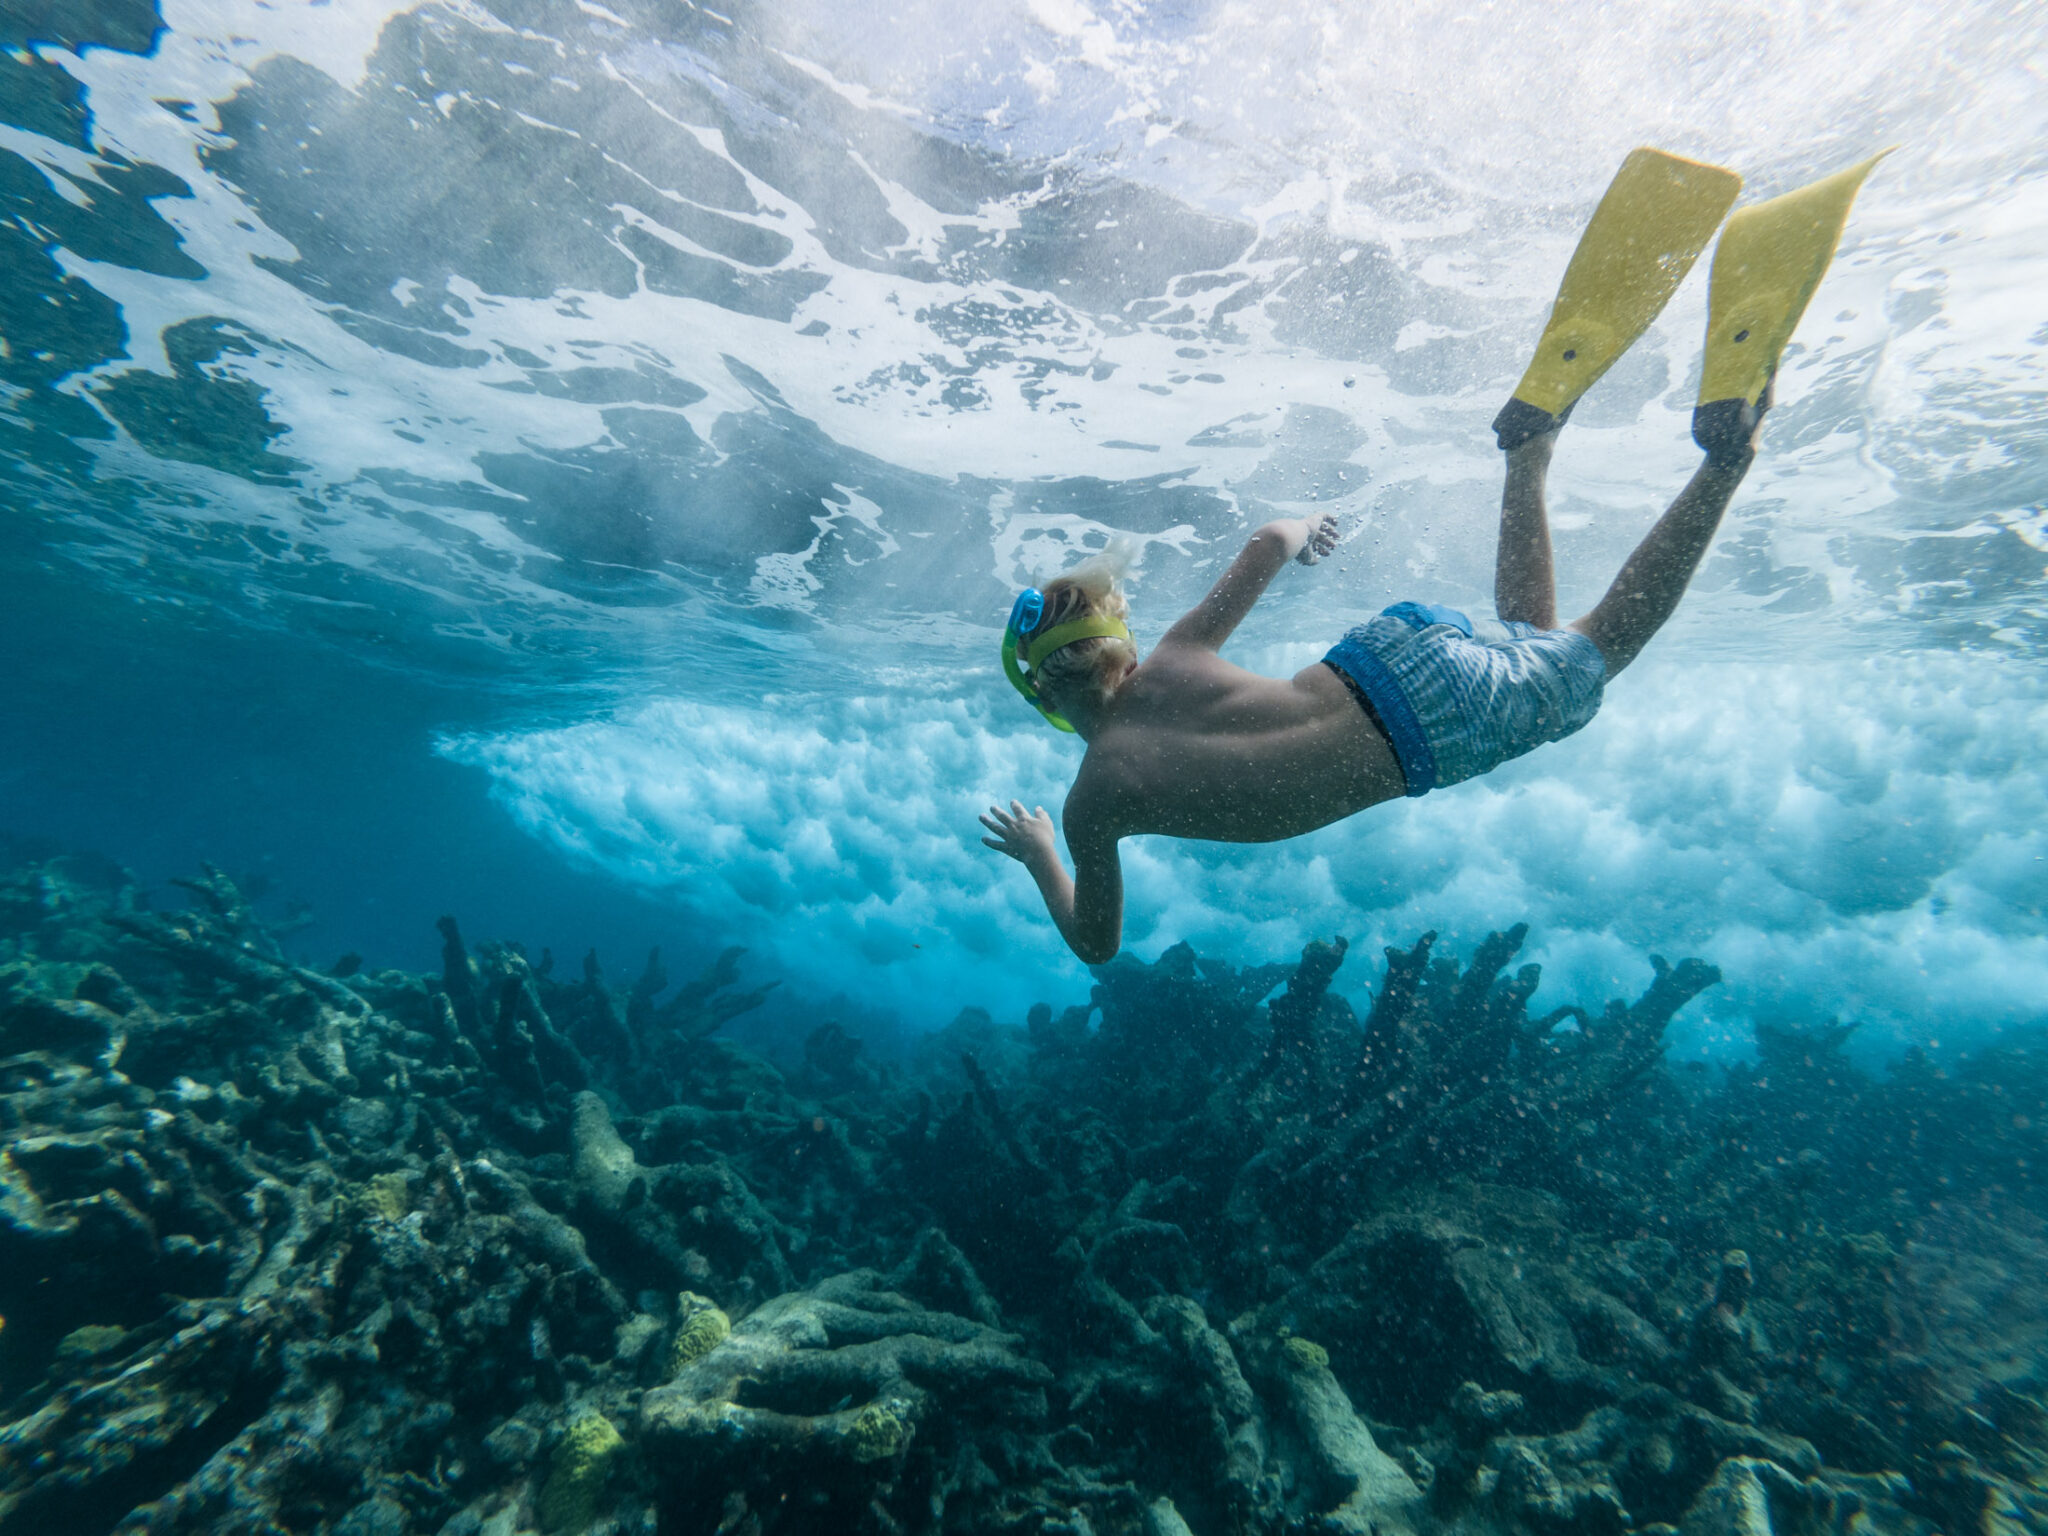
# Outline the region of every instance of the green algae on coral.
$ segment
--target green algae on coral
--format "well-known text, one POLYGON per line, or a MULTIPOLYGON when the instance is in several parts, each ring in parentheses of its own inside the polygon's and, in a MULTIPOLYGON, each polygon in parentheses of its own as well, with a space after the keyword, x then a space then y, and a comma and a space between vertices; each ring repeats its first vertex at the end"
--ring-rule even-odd
POLYGON ((678 1295, 679 1325, 670 1351, 669 1372, 671 1377, 721 1343, 730 1332, 730 1318, 708 1298, 686 1290, 678 1295))
POLYGON ((1308 1339, 1297 1336, 1289 1336, 1283 1340, 1281 1347, 1282 1353, 1288 1364, 1297 1369, 1310 1369, 1328 1366, 1330 1357, 1327 1350, 1322 1346, 1308 1339))
POLYGON ((408 1175, 400 1170, 373 1175, 362 1187, 361 1204, 365 1210, 388 1221, 399 1221, 411 1211, 408 1175))
POLYGON ((539 1512, 543 1529, 550 1533, 581 1531, 594 1520, 600 1497, 624 1442, 614 1425, 604 1415, 593 1412, 576 1418, 565 1431, 554 1452, 550 1474, 539 1498, 539 1512))
POLYGON ((846 1442, 854 1460, 865 1463, 894 1457, 909 1444, 913 1427, 903 1413, 903 1405, 895 1401, 876 1401, 862 1408, 846 1431, 846 1442))

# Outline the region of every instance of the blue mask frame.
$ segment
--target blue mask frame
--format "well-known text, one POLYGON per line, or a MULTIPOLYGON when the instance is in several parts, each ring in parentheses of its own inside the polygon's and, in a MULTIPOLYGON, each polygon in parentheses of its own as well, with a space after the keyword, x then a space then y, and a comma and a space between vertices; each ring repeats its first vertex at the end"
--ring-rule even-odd
POLYGON ((1053 725, 1062 732, 1075 733, 1071 723, 1043 703, 1029 672, 1056 650, 1083 639, 1101 637, 1131 638, 1128 627, 1117 619, 1092 617, 1073 620, 1033 636, 1043 618, 1045 598, 1040 589, 1028 588, 1017 596, 1006 623, 1001 650, 1003 669, 1011 684, 1053 725))

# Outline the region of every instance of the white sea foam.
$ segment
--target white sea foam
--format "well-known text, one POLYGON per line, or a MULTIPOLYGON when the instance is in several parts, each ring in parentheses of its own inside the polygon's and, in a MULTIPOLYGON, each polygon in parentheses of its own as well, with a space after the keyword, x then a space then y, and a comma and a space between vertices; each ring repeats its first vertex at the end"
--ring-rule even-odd
MULTIPOLYGON (((1690 666, 1668 653, 1618 679, 1594 726, 1486 779, 1384 807, 1291 844, 1240 849, 1148 838, 1125 843, 1129 948, 1148 958, 1178 940, 1240 963, 1282 959, 1308 935, 1342 933, 1363 945, 1345 980, 1356 989, 1373 981, 1378 947, 1436 928, 1454 952, 1519 919, 1533 922, 1530 955, 1548 963, 1545 1001, 1593 1001, 1641 990, 1648 950, 1699 955, 1722 966, 1727 979, 1699 1009, 1695 1041, 1738 1040, 1757 1017, 1860 1020, 1877 1046, 2035 1021, 2048 985, 2048 838, 2039 752, 2048 735, 2048 687, 2025 666, 1934 655, 1849 662, 1690 666)), ((779 699, 749 711, 669 699, 587 726, 446 741, 445 754, 484 769, 513 817, 575 858, 675 898, 716 928, 768 938, 782 963, 922 1017, 974 1000, 1012 1015, 1043 994, 1079 999, 1089 981, 1062 951, 1023 871, 978 843, 977 811, 1013 796, 1056 810, 1077 752, 1047 731, 1012 730, 978 706, 870 697, 821 715, 779 699)))

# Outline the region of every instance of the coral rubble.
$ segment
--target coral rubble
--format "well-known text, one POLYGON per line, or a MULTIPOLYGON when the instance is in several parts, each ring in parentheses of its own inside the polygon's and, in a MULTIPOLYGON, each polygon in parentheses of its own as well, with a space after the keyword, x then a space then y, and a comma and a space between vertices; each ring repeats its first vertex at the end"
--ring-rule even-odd
POLYGON ((1333 990, 1345 942, 1310 942, 1297 964, 1237 970, 1178 949, 1105 967, 1086 1006, 1033 1006, 1014 1028, 973 1010, 892 1061, 826 1022, 779 1068, 717 1037, 763 998, 731 950, 674 988, 658 953, 622 988, 590 956, 570 979, 512 945, 469 945, 449 918, 438 976, 293 965, 232 883, 208 870, 183 912, 156 912, 118 871, 56 858, 0 875, 0 1532, 426 1536, 1087 1532, 1103 1536, 1643 1532, 1704 1536, 2006 1536, 2048 1525, 2048 1047, 2020 1040, 1945 1065, 1915 1054, 1875 1077, 1848 1064, 1841 1027, 1760 1029, 1755 1063, 1679 1071, 1663 1060, 1667 1025, 1717 973, 1657 959, 1638 999, 1530 1015, 1539 969, 1510 970, 1526 930, 1493 934, 1462 967, 1422 941, 1387 953, 1363 1020, 1333 990))

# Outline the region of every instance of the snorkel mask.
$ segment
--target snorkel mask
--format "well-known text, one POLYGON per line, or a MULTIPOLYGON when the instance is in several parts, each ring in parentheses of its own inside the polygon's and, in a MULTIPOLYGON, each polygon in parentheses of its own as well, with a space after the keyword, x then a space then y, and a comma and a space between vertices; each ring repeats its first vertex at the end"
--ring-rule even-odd
POLYGON ((1098 637, 1133 638, 1124 622, 1110 617, 1084 617, 1059 624, 1041 634, 1033 634, 1043 616, 1045 599, 1042 592, 1032 587, 1019 594, 1009 615, 1001 647, 1003 670, 1014 687, 1057 729, 1071 734, 1075 727, 1041 701, 1030 674, 1052 653, 1077 641, 1098 637))

